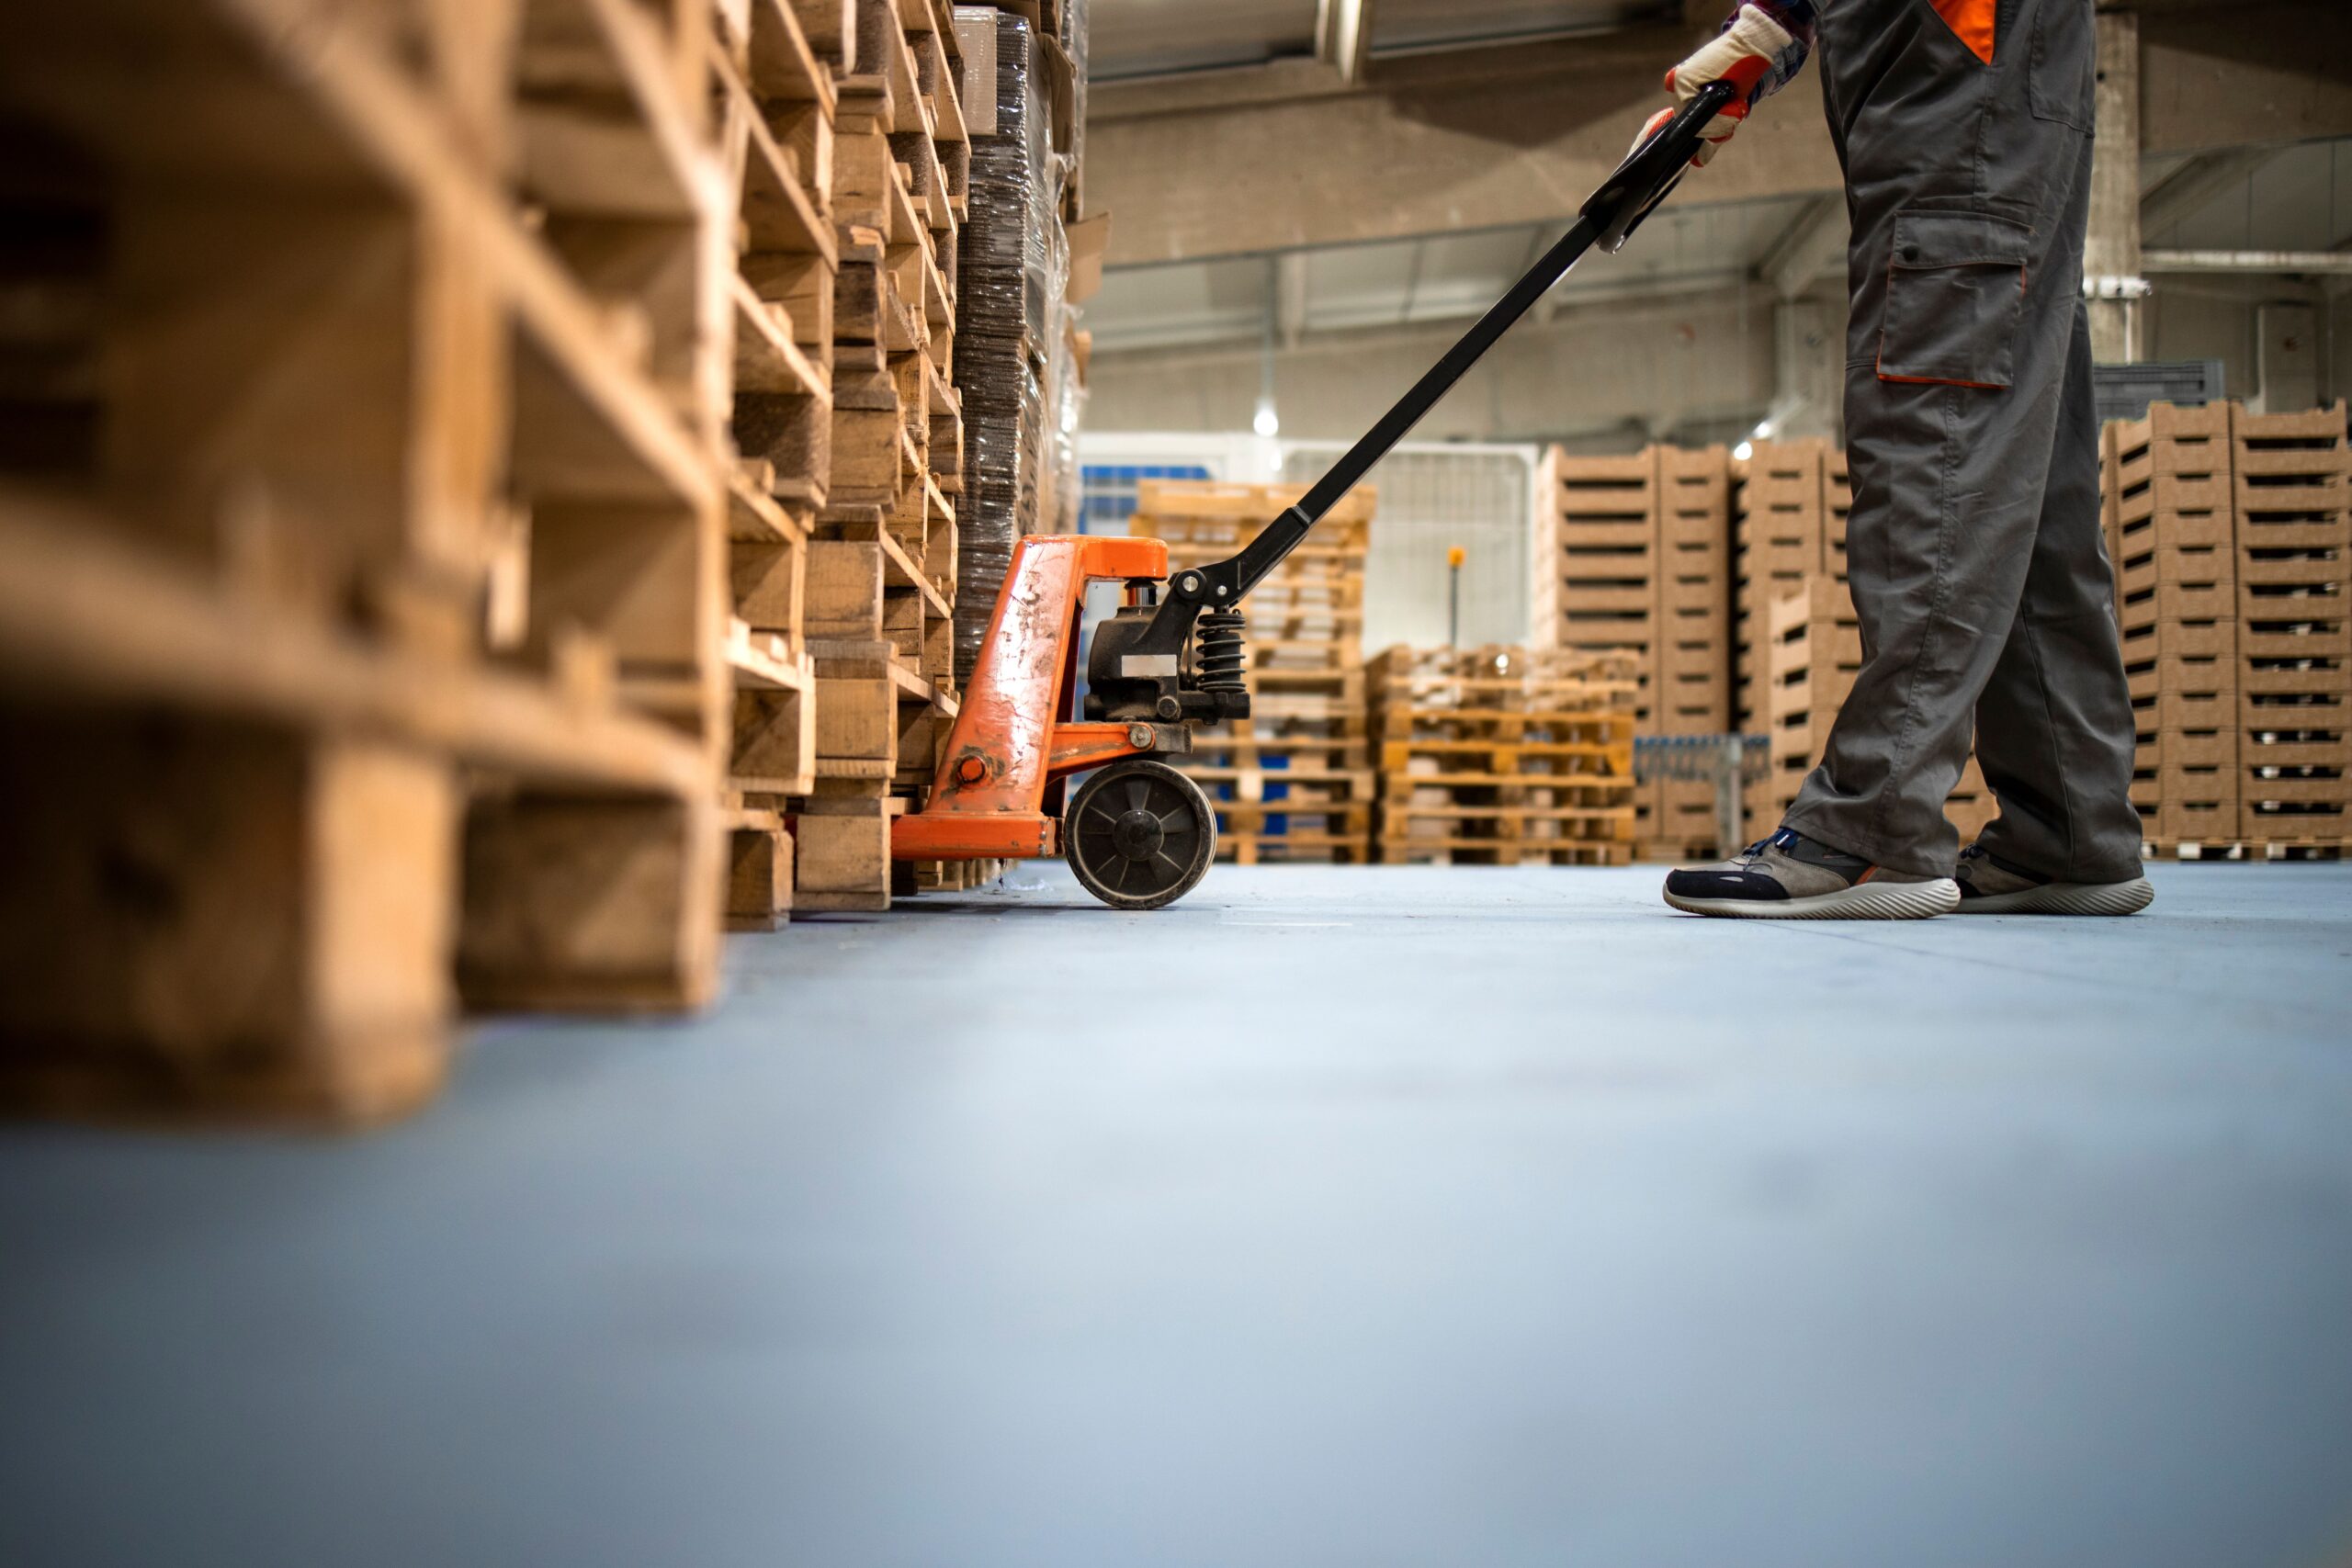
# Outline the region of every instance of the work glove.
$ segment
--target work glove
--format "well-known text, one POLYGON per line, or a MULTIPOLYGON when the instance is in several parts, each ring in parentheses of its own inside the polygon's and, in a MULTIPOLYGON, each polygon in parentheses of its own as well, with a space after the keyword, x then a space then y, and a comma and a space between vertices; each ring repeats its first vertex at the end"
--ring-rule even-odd
POLYGON ((1799 74, 1815 39, 1815 6, 1807 0, 1749 0, 1741 5, 1716 38, 1667 74, 1666 86, 1677 98, 1677 106, 1654 115, 1634 142, 1636 150, 1648 141, 1704 88, 1718 81, 1732 83, 1741 94, 1703 130, 1702 145, 1692 161, 1697 166, 1708 164, 1756 106, 1799 74))

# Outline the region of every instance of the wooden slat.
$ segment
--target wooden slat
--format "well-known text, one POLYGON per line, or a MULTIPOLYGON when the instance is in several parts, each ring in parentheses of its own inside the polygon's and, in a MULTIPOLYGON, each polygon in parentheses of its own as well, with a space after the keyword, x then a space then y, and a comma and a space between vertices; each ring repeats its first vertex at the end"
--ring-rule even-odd
POLYGON ((777 314, 781 308, 757 299, 739 275, 729 279, 736 322, 734 359, 735 389, 740 392, 807 396, 824 400, 831 394, 828 380, 812 367, 777 314))
POLYGON ((379 650, 312 626, 249 614, 203 583, 114 542, 121 529, 94 509, 0 491, 0 677, 28 683, 32 694, 163 704, 397 740, 532 778, 695 795, 716 786, 706 756, 696 745, 666 727, 605 707, 570 703, 543 682, 379 650))

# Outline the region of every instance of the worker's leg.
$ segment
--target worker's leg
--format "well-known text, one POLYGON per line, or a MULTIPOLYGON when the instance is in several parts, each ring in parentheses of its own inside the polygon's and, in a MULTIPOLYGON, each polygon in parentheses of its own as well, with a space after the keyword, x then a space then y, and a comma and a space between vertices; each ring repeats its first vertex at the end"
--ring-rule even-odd
POLYGON ((2087 320, 2078 307, 2048 483, 2018 615, 1976 710, 1976 750, 1984 775, 2000 801, 2001 816, 1978 840, 1989 857, 2019 872, 2073 884, 2108 884, 2141 875, 2142 823, 2128 796, 2134 757, 2134 727, 2114 619, 2112 570, 2101 537, 2098 438, 2087 320))
POLYGON ((1973 44, 1991 30, 1989 0, 1981 15, 1956 0, 1951 17, 1908 0, 1853 0, 1827 8, 1823 23, 1828 99, 1844 138, 1854 231, 1847 415, 1855 497, 1849 525, 1849 567, 1866 657, 1856 685, 1785 825, 1808 838, 1908 875, 1951 876, 1959 844, 1941 809, 1967 759, 1978 699, 1993 680, 2026 592, 2067 387, 2087 209, 2093 46, 2090 0, 2018 0, 1988 63, 1973 44))

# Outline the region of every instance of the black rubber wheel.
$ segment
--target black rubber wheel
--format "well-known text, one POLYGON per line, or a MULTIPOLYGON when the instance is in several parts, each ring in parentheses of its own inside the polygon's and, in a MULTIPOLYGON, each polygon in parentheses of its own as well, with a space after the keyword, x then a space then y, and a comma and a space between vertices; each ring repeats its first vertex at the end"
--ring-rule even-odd
POLYGON ((1175 902, 1201 881, 1216 854, 1215 808, 1197 784, 1176 769, 1156 761, 1132 760, 1109 766, 1091 775, 1074 795, 1064 818, 1065 858, 1088 891, 1113 908, 1132 910, 1156 909, 1175 902))

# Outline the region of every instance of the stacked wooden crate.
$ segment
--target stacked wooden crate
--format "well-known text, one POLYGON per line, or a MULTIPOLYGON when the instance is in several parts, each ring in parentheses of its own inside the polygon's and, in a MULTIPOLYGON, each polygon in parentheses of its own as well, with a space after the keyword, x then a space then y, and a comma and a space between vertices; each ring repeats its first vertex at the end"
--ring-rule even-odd
MULTIPOLYGON (((1245 864, 1282 860, 1363 863, 1370 856, 1374 782, 1367 749, 1365 685, 1362 644, 1365 570, 1377 498, 1374 490, 1360 487, 1325 516, 1299 547, 1246 599, 1252 717, 1197 733, 1192 755, 1179 764, 1200 782, 1218 808, 1220 857, 1245 864)), ((1304 492, 1294 487, 1149 480, 1141 484, 1131 532, 1167 542, 1172 571, 1231 558, 1304 492)))
POLYGON ((1474 650, 1416 650, 1399 647, 1384 651, 1369 666, 1373 732, 1380 764, 1379 856, 1383 863, 1621 865, 1632 862, 1635 829, 1634 750, 1638 680, 1636 657, 1621 652, 1487 647, 1474 650))
POLYGON ((2238 640, 2233 463, 2230 408, 2220 405, 2196 411, 2157 406, 2146 419, 2110 426, 2110 489, 2119 627, 2139 736, 2133 790, 2151 843, 2227 842, 2239 835, 2238 640))
MULTIPOLYGON (((1720 446, 1693 451, 1655 446, 1631 457, 1577 457, 1555 449, 1539 470, 1533 534, 1532 625, 1538 647, 1621 652, 1631 660, 1638 687, 1635 706, 1640 735, 1684 737, 1728 732, 1732 711, 1730 459, 1720 446)), ((1702 782, 1661 780, 1644 785, 1636 795, 1637 834, 1646 855, 1672 858, 1711 852, 1719 834, 1713 785, 1702 782)))
POLYGON ((0 1098, 46 1111, 151 1109, 366 1120, 414 1105, 441 1077, 455 1007, 680 1009, 713 990, 721 867, 718 804, 727 722, 727 198, 700 85, 711 39, 706 4, 600 0, 371 12, 323 31, 295 0, 93 0, 59 11, 0 54, 0 115, 15 167, 44 170, 6 197, 8 281, 70 307, 46 315, 48 377, 17 389, 0 458, 0 686, 7 710, 0 1098))
POLYGON ((1532 542, 1531 622, 1535 649, 1608 652, 1629 655, 1637 682, 1636 719, 1645 725, 1652 718, 1659 615, 1658 463, 1655 449, 1629 457, 1576 457, 1554 447, 1539 468, 1532 542))
MULTIPOLYGON (((1812 604, 1811 586, 1817 581, 1840 582, 1844 569, 1844 517, 1850 502, 1843 455, 1828 441, 1756 443, 1748 457, 1734 461, 1735 522, 1733 637, 1735 652, 1733 718, 1744 734, 1768 734, 1773 722, 1770 660, 1780 640, 1773 625, 1775 607, 1794 594, 1812 604)), ((1747 792, 1748 832, 1758 837, 1774 828, 1792 791, 1781 779, 1781 764, 1777 759, 1771 774, 1750 784, 1747 792)), ((1783 740, 1776 751, 1794 743, 1783 740)))
MULTIPOLYGON (((1657 558, 1659 604, 1649 722, 1643 734, 1672 738, 1720 735, 1732 731, 1734 654, 1732 637, 1733 554, 1730 505, 1730 460, 1725 448, 1714 446, 1694 451, 1662 446, 1654 450, 1658 468, 1657 558)), ((1643 785, 1642 854, 1648 859, 1684 859, 1736 849, 1722 844, 1716 788, 1707 781, 1660 779, 1643 785)))
POLYGON ((2340 403, 2330 409, 2294 414, 2259 414, 2234 410, 2232 421, 2238 643, 2236 735, 2241 842, 2258 854, 2338 848, 2352 839, 2352 455, 2347 454, 2346 407, 2340 403))

